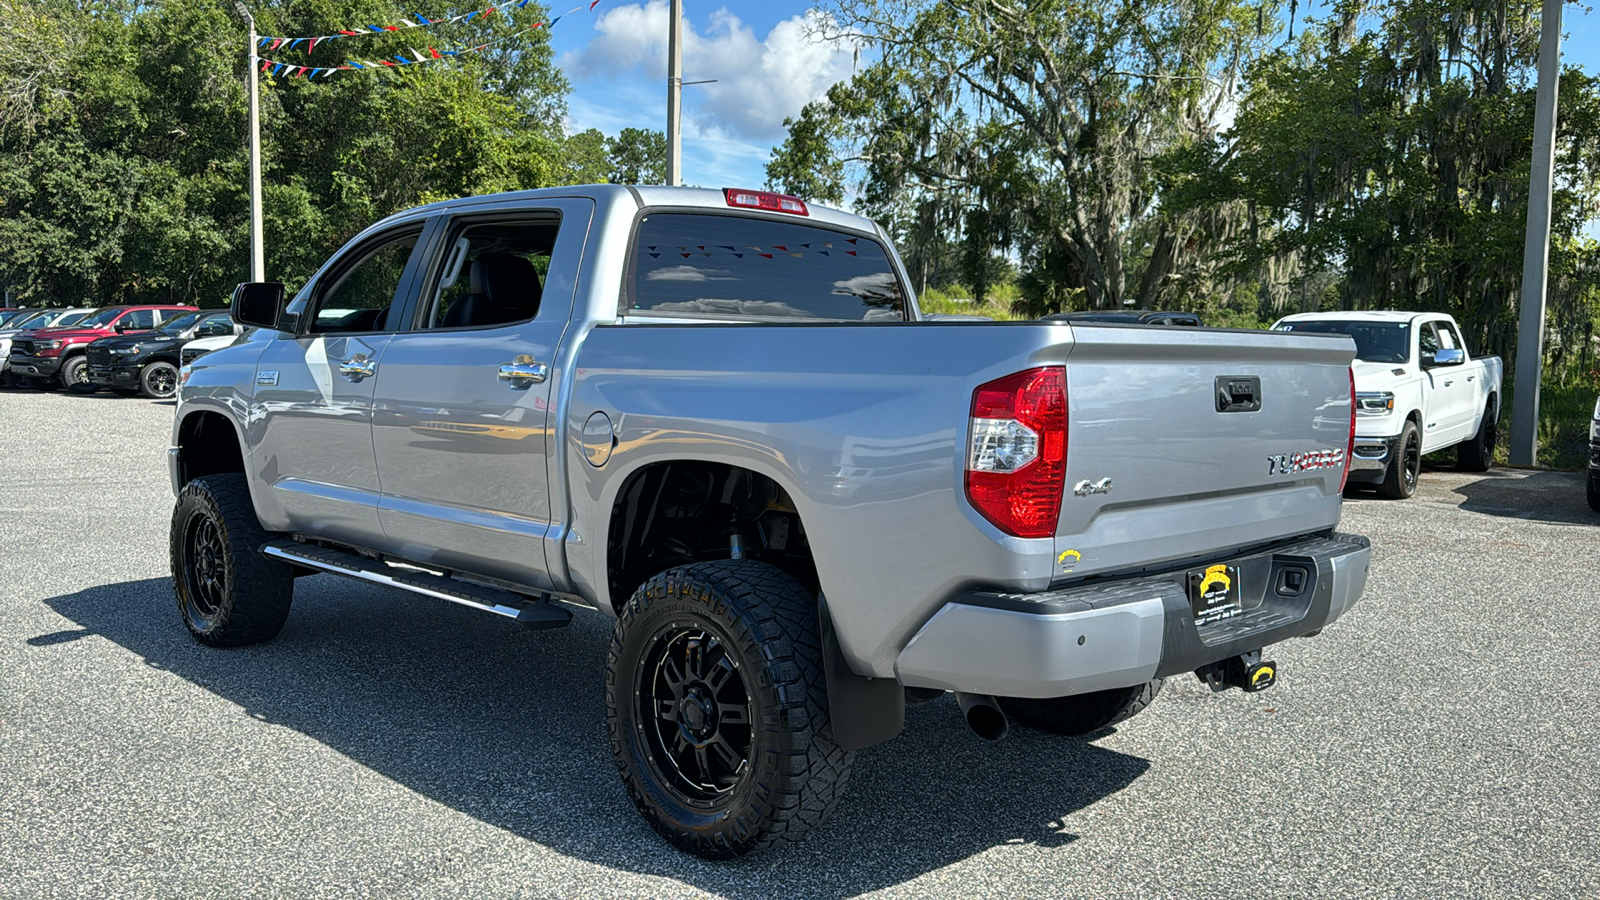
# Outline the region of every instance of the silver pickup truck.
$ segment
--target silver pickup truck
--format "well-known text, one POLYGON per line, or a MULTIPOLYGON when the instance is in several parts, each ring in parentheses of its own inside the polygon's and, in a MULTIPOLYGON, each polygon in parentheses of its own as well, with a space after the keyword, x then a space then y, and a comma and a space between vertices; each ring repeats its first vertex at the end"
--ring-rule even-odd
POLYGON ((1315 633, 1346 611, 1364 589, 1370 550, 1366 539, 1336 532, 1354 424, 1349 337, 1084 324, 923 321, 887 234, 870 221, 780 195, 740 191, 586 186, 464 199, 401 212, 358 235, 287 301, 279 284, 240 285, 232 312, 253 334, 185 366, 169 464, 177 501, 170 534, 174 588, 184 624, 200 642, 220 646, 266 641, 285 624, 295 575, 327 571, 467 605, 539 628, 566 625, 575 606, 616 619, 604 681, 610 743, 628 793, 654 828, 684 850, 716 859, 798 839, 821 819, 844 788, 854 751, 898 734, 907 704, 954 693, 975 732, 997 739, 1011 722, 1060 734, 1090 734, 1144 709, 1167 676, 1194 672, 1214 688, 1265 689, 1277 674, 1263 647, 1315 633))

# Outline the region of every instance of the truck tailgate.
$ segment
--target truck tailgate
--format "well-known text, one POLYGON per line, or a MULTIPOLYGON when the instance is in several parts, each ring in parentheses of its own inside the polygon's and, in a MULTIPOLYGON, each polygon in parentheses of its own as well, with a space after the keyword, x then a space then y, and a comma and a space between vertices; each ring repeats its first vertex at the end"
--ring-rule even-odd
POLYGON ((1351 418, 1349 368, 1355 345, 1343 336, 1076 325, 1067 370, 1069 422, 1065 495, 1056 534, 1058 578, 1109 572, 1210 555, 1333 527, 1339 519, 1341 481, 1351 418))

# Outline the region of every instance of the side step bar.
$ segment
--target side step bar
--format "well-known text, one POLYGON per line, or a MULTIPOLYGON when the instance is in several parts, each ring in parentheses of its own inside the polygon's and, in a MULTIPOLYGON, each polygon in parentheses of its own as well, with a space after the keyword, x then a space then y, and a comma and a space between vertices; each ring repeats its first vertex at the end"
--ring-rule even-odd
POLYGON ((513 619, 533 629, 550 629, 569 625, 572 616, 570 611, 546 601, 534 601, 513 593, 409 568, 400 568, 356 554, 290 540, 281 540, 262 545, 261 552, 265 555, 318 570, 403 589, 513 619))

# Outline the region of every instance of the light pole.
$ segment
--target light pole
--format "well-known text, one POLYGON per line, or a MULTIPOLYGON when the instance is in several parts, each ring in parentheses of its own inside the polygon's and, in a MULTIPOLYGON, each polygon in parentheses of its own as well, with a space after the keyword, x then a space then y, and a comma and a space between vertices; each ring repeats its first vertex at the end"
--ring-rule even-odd
POLYGON ((669 65, 667 111, 667 185, 676 186, 681 183, 681 140, 680 127, 682 76, 681 43, 682 0, 670 0, 669 15, 669 65))
POLYGON ((249 105, 249 160, 251 227, 251 282, 265 282, 261 179, 258 72, 259 59, 256 55, 257 37, 253 17, 244 4, 236 0, 235 7, 249 26, 248 77, 249 105))
POLYGON ((1529 201, 1521 292, 1515 380, 1515 392, 1509 458, 1512 465, 1532 466, 1536 463, 1538 412, 1542 374, 1542 348, 1545 320, 1552 193, 1562 11, 1562 0, 1543 0, 1529 201))

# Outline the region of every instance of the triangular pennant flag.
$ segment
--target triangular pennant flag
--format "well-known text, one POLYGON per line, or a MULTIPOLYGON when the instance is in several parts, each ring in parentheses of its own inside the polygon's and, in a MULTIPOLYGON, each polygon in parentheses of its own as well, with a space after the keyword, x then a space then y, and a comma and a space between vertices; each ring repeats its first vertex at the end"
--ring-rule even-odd
POLYGON ((736 252, 732 254, 737 258, 742 259, 745 254, 736 252))
POLYGON ((425 58, 421 52, 413 48, 411 52, 417 61, 420 62, 424 61, 428 58, 426 56, 425 58))
POLYGON ((272 61, 268 60, 263 60, 260 71, 265 72, 273 65, 272 61))
POLYGON ((662 255, 658 252, 657 252, 647 254, 652 258, 658 258, 662 255))
POLYGON ((724 249, 733 252, 736 248, 730 245, 717 245, 720 249, 724 249))
POLYGON ((799 246, 805 249, 810 249, 811 245, 810 243, 803 243, 799 246))
POLYGON ((281 63, 276 63, 274 67, 272 74, 276 76, 285 66, 281 63))
POLYGON ((858 255, 857 251, 851 250, 844 252, 853 257, 859 256, 858 255))
POLYGON ((437 59, 441 58, 439 52, 430 46, 429 51, 432 59, 437 59))
POLYGON ((825 256, 831 256, 830 252, 825 250, 819 250, 818 253, 825 256))
POLYGON ((557 16, 550 21, 549 26, 552 27, 561 20, 564 16, 557 16))
POLYGON ((689 258, 691 255, 691 253, 686 252, 679 254, 684 258, 689 258))
POLYGON ((312 37, 307 49, 308 54, 314 52, 317 42, 323 38, 318 37, 312 37))
POLYGON ((275 50, 283 43, 284 39, 282 38, 274 38, 269 50, 275 50))
POLYGON ((774 249, 781 251, 788 252, 788 247, 783 245, 774 245, 774 249))
POLYGON ((823 242, 822 245, 825 248, 831 249, 834 243, 830 242, 823 242))
POLYGON ((847 243, 854 244, 856 244, 858 239, 847 239, 847 243))
POLYGON ((803 258, 804 255, 803 252, 795 252, 788 254, 791 256, 797 258, 803 258))
POLYGON ((774 258, 774 254, 764 253, 757 254, 763 258, 770 259, 774 258))
POLYGON ((385 30, 383 27, 376 25, 368 25, 367 27, 370 32, 377 32, 381 33, 385 30))
POLYGON ((588 8, 592 11, 598 4, 601 0, 594 0, 590 3, 588 8))

